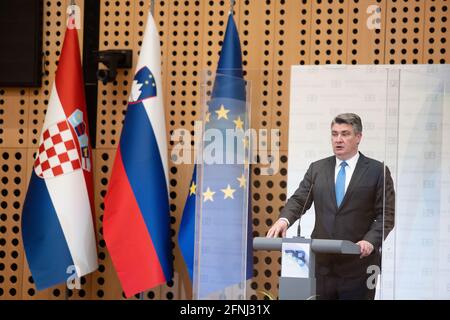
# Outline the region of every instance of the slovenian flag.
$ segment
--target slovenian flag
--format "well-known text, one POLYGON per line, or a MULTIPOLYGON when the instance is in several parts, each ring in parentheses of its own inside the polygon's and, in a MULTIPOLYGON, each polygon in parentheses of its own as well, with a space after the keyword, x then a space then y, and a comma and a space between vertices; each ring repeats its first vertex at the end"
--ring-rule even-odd
POLYGON ((22 215, 22 236, 27 260, 37 289, 41 290, 67 281, 75 273, 80 277, 93 271, 98 267, 93 215, 92 153, 89 144, 86 109, 78 38, 73 17, 70 17, 43 127, 41 133, 39 147, 36 153, 22 215))
POLYGON ((127 297, 152 288, 171 280, 173 271, 170 232, 170 218, 168 192, 168 164, 166 134, 161 81, 160 46, 158 32, 151 14, 149 14, 140 55, 133 82, 128 106, 105 201, 105 210, 103 224, 105 241, 124 291, 127 297))

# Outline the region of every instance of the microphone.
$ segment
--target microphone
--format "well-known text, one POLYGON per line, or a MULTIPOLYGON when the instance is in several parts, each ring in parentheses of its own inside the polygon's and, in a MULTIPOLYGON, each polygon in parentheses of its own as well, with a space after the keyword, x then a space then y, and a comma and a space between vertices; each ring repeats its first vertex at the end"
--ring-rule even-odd
POLYGON ((297 237, 301 237, 301 227, 300 223, 302 215, 305 213, 306 206, 309 200, 310 195, 314 185, 314 183, 312 183, 310 187, 304 204, 299 218, 298 224, 297 237))

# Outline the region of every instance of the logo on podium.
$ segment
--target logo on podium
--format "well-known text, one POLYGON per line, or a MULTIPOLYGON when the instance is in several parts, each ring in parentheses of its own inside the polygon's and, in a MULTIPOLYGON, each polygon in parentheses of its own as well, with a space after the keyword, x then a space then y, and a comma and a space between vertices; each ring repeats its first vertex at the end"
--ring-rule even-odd
POLYGON ((281 276, 284 277, 307 278, 309 277, 310 249, 310 243, 282 243, 282 265, 281 276))

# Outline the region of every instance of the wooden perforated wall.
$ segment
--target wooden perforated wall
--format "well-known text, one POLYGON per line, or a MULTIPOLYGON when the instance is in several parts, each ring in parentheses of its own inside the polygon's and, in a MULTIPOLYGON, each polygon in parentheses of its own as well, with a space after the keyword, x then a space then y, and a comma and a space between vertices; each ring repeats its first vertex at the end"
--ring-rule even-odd
MULTIPOLYGON (((254 235, 263 236, 275 220, 286 199, 288 140, 289 88, 290 66, 296 64, 441 64, 450 62, 449 26, 448 17, 449 2, 445 0, 396 1, 392 0, 236 0, 235 18, 240 34, 246 79, 252 82, 252 127, 256 129, 279 129, 279 155, 269 153, 260 157, 261 164, 252 165, 252 206, 254 235), (271 155, 279 162, 279 169, 269 176, 261 173, 271 155)), ((99 270, 81 280, 81 290, 66 290, 63 285, 39 292, 35 290, 25 259, 20 232, 21 211, 37 145, 48 102, 64 34, 68 1, 44 0, 43 83, 42 88, 0 88, 0 299, 123 299, 119 283, 102 236, 103 202, 120 134, 134 70, 120 70, 116 81, 105 85, 99 82, 96 149, 94 153, 95 175, 95 206, 97 222, 99 270)), ((168 136, 174 129, 185 128, 193 135, 194 121, 200 119, 200 87, 202 75, 207 70, 215 70, 229 10, 229 1, 209 0, 156 0, 154 13, 161 39, 163 80, 168 136)), ((136 64, 150 1, 101 0, 100 17, 100 49, 133 49, 133 67, 136 64)), ((171 222, 176 270, 181 270, 182 262, 176 243, 176 236, 193 165, 176 165, 169 163, 170 179, 171 222)), ((253 277, 248 299, 264 299, 263 290, 276 296, 281 257, 277 253, 255 252, 253 277)), ((143 299, 182 299, 191 297, 185 290, 185 275, 177 272, 171 282, 143 294, 143 299)), ((84 1, 79 0, 75 3, 83 10, 84 1)), ((270 144, 270 134, 266 135, 264 143, 270 144)), ((82 28, 79 33, 81 43, 84 34, 82 28)))

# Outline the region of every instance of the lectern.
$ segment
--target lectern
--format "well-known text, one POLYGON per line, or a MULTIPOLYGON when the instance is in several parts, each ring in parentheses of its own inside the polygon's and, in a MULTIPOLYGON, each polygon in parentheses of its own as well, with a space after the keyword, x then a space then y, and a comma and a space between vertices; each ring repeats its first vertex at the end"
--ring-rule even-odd
POLYGON ((356 244, 350 241, 344 240, 316 239, 307 239, 302 237, 288 238, 275 238, 255 237, 253 243, 254 250, 278 250, 282 252, 282 257, 281 276, 279 282, 279 300, 297 300, 316 299, 315 261, 315 253, 351 254, 360 255, 360 247, 356 244))

